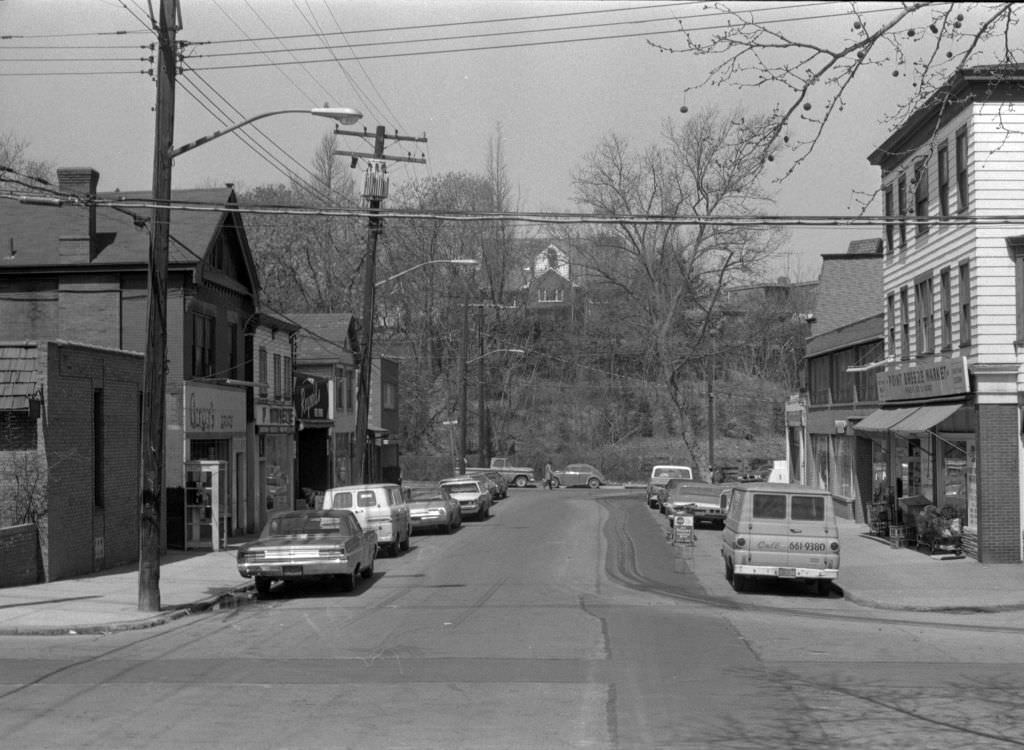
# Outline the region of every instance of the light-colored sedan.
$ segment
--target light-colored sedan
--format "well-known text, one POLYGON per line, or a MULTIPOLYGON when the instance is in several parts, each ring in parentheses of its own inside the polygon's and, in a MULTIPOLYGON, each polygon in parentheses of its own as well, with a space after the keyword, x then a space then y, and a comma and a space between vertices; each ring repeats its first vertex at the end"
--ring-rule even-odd
POLYGON ((461 526, 462 518, 458 501, 436 484, 430 486, 409 488, 407 498, 412 530, 436 529, 448 535, 461 526))
POLYGON ((440 484, 441 488, 458 502, 463 517, 471 516, 476 520, 485 520, 490 517, 492 498, 491 492, 482 480, 469 476, 460 476, 442 480, 440 484))
POLYGON ((563 469, 553 470, 552 486, 556 488, 560 486, 585 486, 595 489, 606 483, 602 474, 595 466, 579 463, 581 464, 569 464, 563 469))

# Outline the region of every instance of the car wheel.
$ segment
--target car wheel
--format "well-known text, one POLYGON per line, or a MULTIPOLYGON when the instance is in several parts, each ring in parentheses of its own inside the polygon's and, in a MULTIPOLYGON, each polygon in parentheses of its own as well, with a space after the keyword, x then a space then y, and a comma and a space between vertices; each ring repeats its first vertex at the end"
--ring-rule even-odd
POLYGON ((407 533, 404 539, 400 544, 400 549, 403 551, 408 551, 410 548, 411 528, 407 533))
POLYGON ((341 590, 346 593, 351 592, 355 589, 355 575, 351 572, 346 574, 339 574, 336 579, 341 590))
POLYGON ((733 565, 730 559, 725 559, 725 577, 727 581, 731 583, 733 579, 733 565))
POLYGON ((600 487, 601 483, 599 479, 595 477, 588 478, 587 484, 590 489, 596 489, 600 487))
POLYGON ((450 520, 446 524, 441 527, 442 532, 447 535, 452 534, 455 528, 454 520, 450 520))
POLYGON ((525 488, 528 484, 528 479, 524 476, 521 475, 516 477, 515 476, 514 485, 519 488, 525 488))
POLYGON ((255 588, 258 596, 263 597, 267 596, 270 591, 272 580, 264 576, 256 576, 254 579, 255 588))
POLYGON ((552 489, 555 489, 560 487, 560 480, 556 477, 555 477, 550 480, 550 485, 552 489))
POLYGON ((371 559, 370 563, 359 571, 363 579, 371 579, 374 573, 375 564, 375 560, 371 559))

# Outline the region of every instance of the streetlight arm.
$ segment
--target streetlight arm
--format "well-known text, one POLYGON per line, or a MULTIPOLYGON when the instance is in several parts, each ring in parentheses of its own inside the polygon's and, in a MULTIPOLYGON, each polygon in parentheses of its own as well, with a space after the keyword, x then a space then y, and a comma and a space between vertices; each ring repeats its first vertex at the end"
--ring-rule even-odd
POLYGON ((446 264, 457 265, 478 266, 479 262, 474 259, 435 259, 419 263, 403 270, 384 279, 379 280, 375 282, 375 287, 379 287, 404 275, 410 272, 431 264, 446 264))
POLYGON ((361 119, 362 115, 359 111, 349 108, 333 108, 326 107, 310 109, 289 109, 266 112, 249 118, 245 120, 186 144, 171 151, 171 157, 174 158, 182 154, 258 120, 277 115, 291 113, 321 116, 334 119, 344 124, 351 124, 361 119))

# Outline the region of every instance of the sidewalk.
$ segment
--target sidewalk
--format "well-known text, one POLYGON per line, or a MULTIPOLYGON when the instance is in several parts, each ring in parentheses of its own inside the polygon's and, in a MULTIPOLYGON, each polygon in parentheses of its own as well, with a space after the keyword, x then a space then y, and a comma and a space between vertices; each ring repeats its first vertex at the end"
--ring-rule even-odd
POLYGON ((161 559, 159 584, 161 612, 143 612, 138 609, 139 574, 136 563, 83 577, 28 586, 0 588, 0 635, 87 634, 153 627, 199 611, 209 610, 223 604, 232 605, 236 595, 252 587, 251 579, 240 577, 236 567, 236 545, 229 545, 228 549, 220 551, 168 551, 161 559))
MULTIPOLYGON (((30 586, 0 588, 0 635, 84 634, 153 627, 196 612, 230 604, 252 586, 237 573, 234 548, 223 551, 189 552, 170 551, 162 557, 160 572, 161 613, 138 611, 138 573, 135 564, 80 578, 30 586)), ((887 541, 868 535, 866 525, 840 519, 841 565, 837 583, 847 600, 862 606, 894 610, 964 612, 1024 609, 1024 564, 982 565, 969 558, 940 559, 906 548, 892 548, 887 541)), ((722 576, 719 565, 699 575, 722 576)))

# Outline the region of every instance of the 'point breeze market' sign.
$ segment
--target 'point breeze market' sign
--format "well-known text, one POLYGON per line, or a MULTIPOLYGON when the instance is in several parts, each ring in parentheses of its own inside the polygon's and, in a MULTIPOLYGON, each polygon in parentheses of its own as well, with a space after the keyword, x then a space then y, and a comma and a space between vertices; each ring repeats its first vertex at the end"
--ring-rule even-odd
POLYGON ((970 388, 966 358, 956 357, 921 365, 911 366, 899 366, 876 375, 879 400, 884 402, 949 396, 968 393, 970 388))

